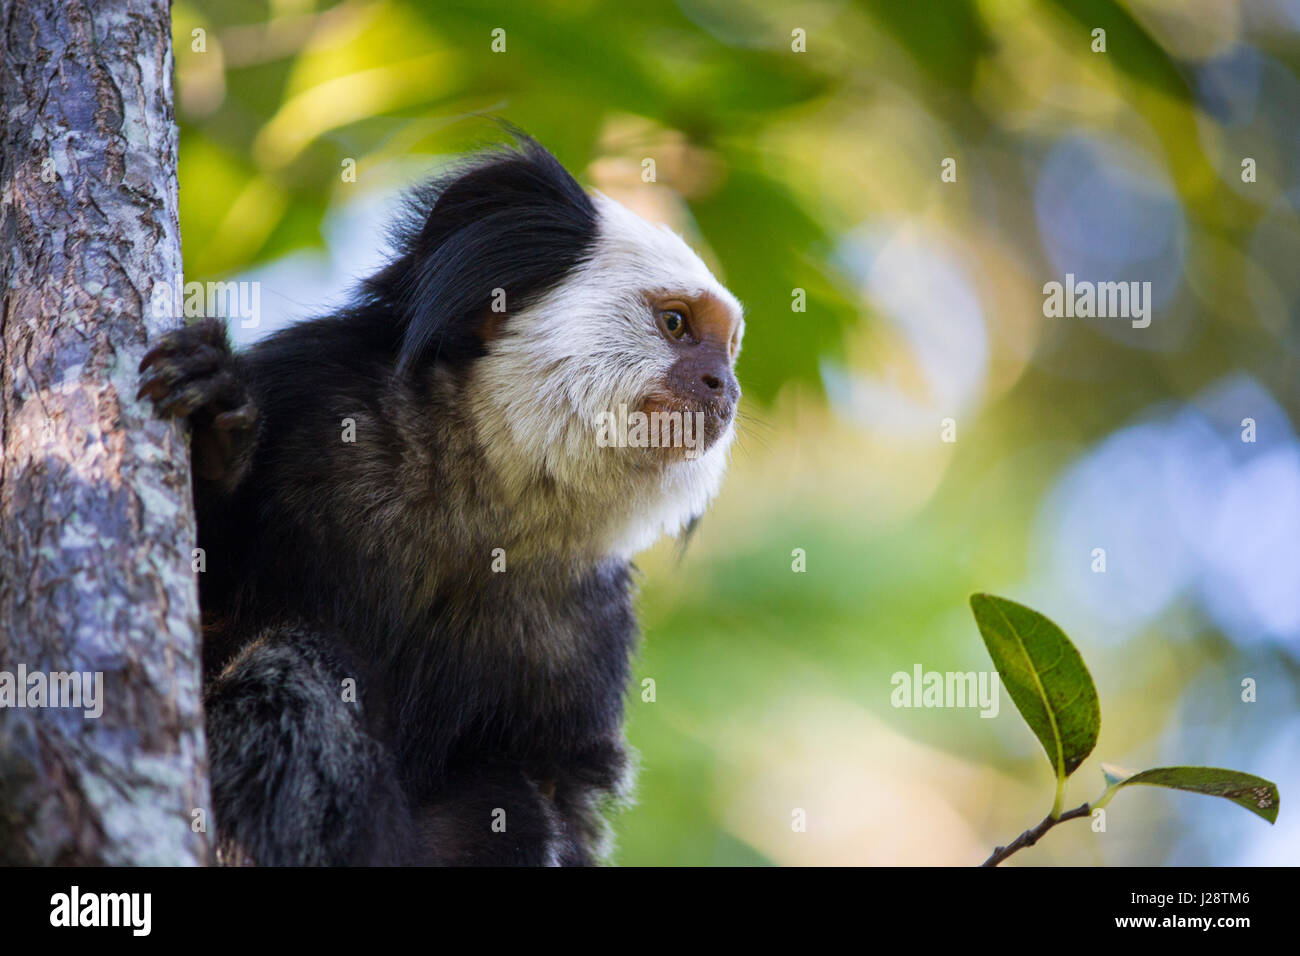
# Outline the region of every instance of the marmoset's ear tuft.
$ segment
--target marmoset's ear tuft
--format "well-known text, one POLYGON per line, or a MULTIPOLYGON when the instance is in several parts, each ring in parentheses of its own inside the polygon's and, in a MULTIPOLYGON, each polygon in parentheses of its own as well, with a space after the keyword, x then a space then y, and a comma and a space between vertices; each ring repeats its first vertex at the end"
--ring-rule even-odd
POLYGON ((550 153, 533 140, 512 129, 519 146, 486 152, 412 194, 406 224, 397 232, 398 258, 365 283, 366 294, 393 307, 405 324, 398 368, 403 373, 433 362, 464 363, 484 353, 483 332, 488 318, 507 319, 557 284, 589 255, 596 238, 597 214, 594 205, 578 183, 550 153))

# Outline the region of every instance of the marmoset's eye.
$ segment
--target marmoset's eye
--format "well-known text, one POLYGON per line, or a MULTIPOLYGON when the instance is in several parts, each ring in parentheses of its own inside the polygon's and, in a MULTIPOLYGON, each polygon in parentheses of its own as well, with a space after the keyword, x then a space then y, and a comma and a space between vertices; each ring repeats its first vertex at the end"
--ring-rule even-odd
POLYGON ((665 329, 669 335, 676 339, 682 338, 687 329, 686 321, 684 316, 681 312, 674 310, 668 310, 660 314, 665 329))

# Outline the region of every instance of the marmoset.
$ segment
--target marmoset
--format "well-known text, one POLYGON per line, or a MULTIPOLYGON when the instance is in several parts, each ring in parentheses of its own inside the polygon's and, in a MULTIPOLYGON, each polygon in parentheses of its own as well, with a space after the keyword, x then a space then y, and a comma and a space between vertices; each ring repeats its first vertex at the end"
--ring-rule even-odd
POLYGON ((164 335, 142 360, 140 390, 162 414, 190 423, 199 541, 207 563, 200 580, 206 718, 217 846, 221 860, 261 864, 592 864, 609 852, 605 805, 626 796, 631 765, 621 726, 637 636, 630 559, 662 535, 676 533, 702 513, 722 482, 741 392, 734 371, 744 327, 741 305, 677 234, 580 185, 546 149, 520 134, 517 143, 477 154, 413 193, 394 235, 394 254, 340 312, 291 325, 236 354, 219 319, 207 319, 164 335), (633 415, 698 422, 698 444, 597 440, 600 421, 627 422, 633 415))

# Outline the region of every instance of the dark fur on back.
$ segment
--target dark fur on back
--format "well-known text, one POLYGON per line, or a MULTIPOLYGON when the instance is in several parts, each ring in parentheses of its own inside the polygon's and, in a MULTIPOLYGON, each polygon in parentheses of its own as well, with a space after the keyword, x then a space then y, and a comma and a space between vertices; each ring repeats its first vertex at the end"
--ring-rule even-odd
POLYGON ((332 316, 295 325, 234 356, 219 325, 209 321, 171 334, 148 357, 141 391, 194 424, 200 542, 208 567, 200 578, 216 824, 226 856, 261 863, 591 863, 602 852, 601 804, 618 794, 626 763, 620 726, 635 635, 628 566, 620 561, 585 561, 535 547, 536 517, 504 506, 466 416, 467 372, 482 350, 478 326, 496 288, 505 289, 509 315, 564 278, 588 254, 595 237, 595 211, 580 187, 544 149, 526 140, 518 151, 495 152, 416 195, 418 226, 406 229, 393 263, 366 282, 355 306, 332 316), (505 574, 491 570, 497 547, 508 557, 505 574), (344 700, 347 679, 355 680, 357 701, 344 700), (342 441, 346 420, 355 424, 355 442, 342 441))

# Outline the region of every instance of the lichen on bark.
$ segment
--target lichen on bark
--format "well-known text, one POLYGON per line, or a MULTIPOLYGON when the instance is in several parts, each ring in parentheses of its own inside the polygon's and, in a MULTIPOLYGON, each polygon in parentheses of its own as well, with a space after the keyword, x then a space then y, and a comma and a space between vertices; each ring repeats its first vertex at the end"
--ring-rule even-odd
POLYGON ((83 0, 0 0, 0 278, 4 278, 0 317, 0 669, 103 672, 104 710, 97 720, 71 708, 0 708, 0 862, 136 864, 206 863, 207 839, 191 827, 192 810, 208 808, 200 690, 197 593, 190 562, 195 540, 188 451, 180 425, 155 419, 146 403, 135 399, 136 367, 148 340, 175 322, 150 314, 151 289, 181 273, 169 5, 163 0, 88 3, 83 0))

